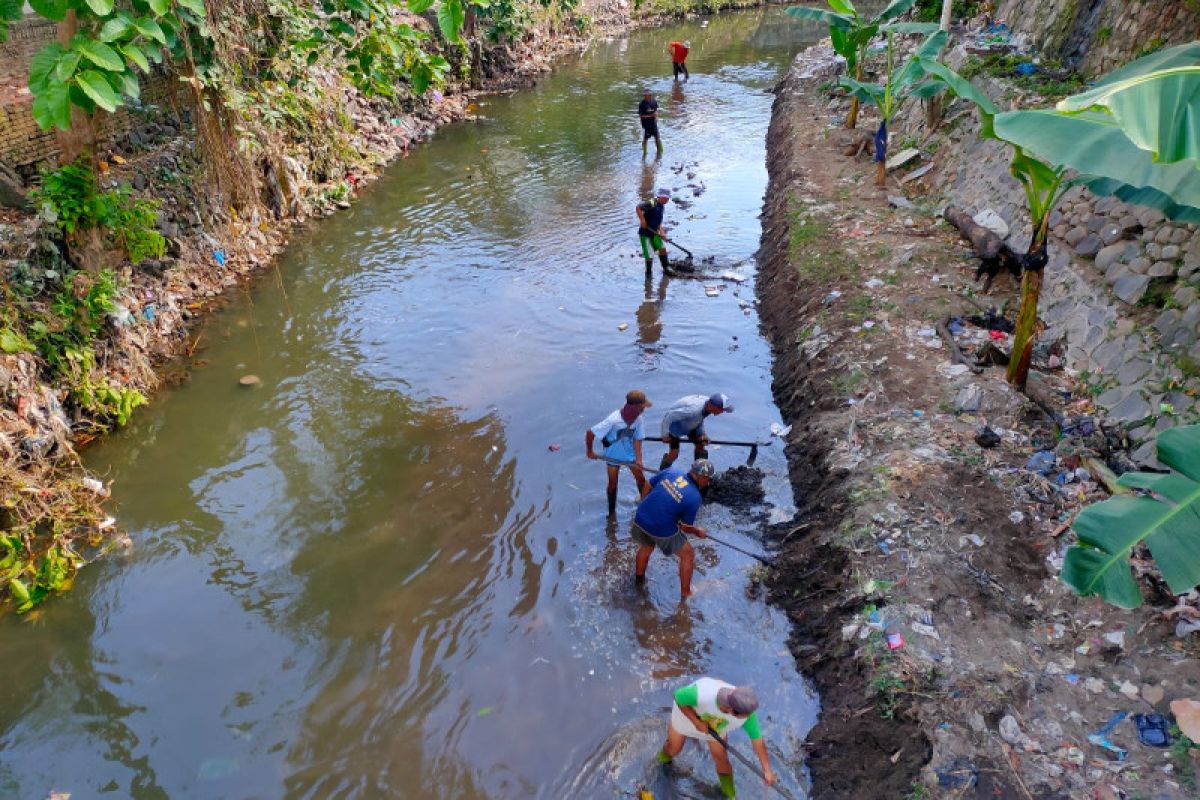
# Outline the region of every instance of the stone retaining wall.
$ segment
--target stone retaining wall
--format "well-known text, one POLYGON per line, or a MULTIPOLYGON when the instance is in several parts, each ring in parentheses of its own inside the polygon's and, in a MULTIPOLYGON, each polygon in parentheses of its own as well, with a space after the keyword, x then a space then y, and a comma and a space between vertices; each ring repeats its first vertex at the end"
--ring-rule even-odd
MULTIPOLYGON (((1153 460, 1151 434, 1174 425, 1200 421, 1196 397, 1200 394, 1200 236, 1195 225, 1171 223, 1157 210, 1125 204, 1114 198, 1097 198, 1081 186, 1070 189, 1053 215, 1040 315, 1047 326, 1041 341, 1066 340, 1066 365, 1085 375, 1099 407, 1127 426, 1144 445, 1136 455, 1145 462, 1153 460)), ((992 208, 1009 225, 1008 244, 1020 252, 1027 249, 1031 230, 1021 187, 1008 171, 1010 151, 1002 142, 977 139, 978 119, 971 111, 960 119, 938 156, 942 161, 934 191, 973 214, 992 208)), ((981 82, 991 95, 1001 96, 1003 86, 981 82)))
POLYGON ((996 15, 1015 31, 1026 34, 1039 49, 1050 55, 1061 58, 1090 74, 1100 74, 1154 49, 1200 38, 1200 3, 1195 0, 1002 0, 996 15))

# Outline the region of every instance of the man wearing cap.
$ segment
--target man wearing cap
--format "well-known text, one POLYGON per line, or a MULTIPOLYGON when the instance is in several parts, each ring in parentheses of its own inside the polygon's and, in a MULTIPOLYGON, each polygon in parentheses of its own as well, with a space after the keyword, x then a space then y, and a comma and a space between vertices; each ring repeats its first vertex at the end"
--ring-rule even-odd
POLYGON ((696 395, 685 396, 676 401, 667 411, 662 420, 661 433, 662 441, 669 444, 669 452, 663 456, 659 469, 665 469, 671 465, 678 456, 681 443, 685 438, 695 445, 695 458, 702 459, 707 457, 706 445, 709 441, 704 429, 704 421, 707 416, 720 414, 734 411, 733 406, 727 395, 717 393, 710 396, 696 395))
POLYGON ((639 546, 635 562, 635 579, 639 585, 643 584, 650 556, 656 547, 665 555, 678 557, 681 597, 686 599, 691 593, 691 581, 694 565, 694 551, 687 539, 688 534, 702 538, 706 536, 705 529, 693 525, 702 502, 701 491, 708 486, 715 469, 708 460, 696 460, 687 474, 675 469, 665 469, 654 475, 642 489, 643 496, 631 526, 631 536, 639 546))
POLYGON ((657 758, 661 763, 668 764, 679 754, 688 738, 706 741, 715 764, 722 794, 728 798, 736 797, 732 766, 723 746, 709 734, 709 727, 727 741, 728 735, 740 728, 746 731, 761 765, 766 785, 773 785, 778 781, 771 768, 757 715, 758 699, 753 689, 747 686, 737 687, 723 681, 706 677, 675 691, 667 739, 657 758))
POLYGON ((676 41, 669 42, 668 49, 672 58, 674 80, 678 80, 681 72, 685 77, 685 81, 690 77, 685 62, 690 49, 690 41, 680 42, 676 41))
POLYGON ((655 197, 636 206, 635 210, 639 223, 638 235, 645 263, 646 274, 650 275, 652 271, 652 263, 651 248, 657 252, 665 274, 669 270, 670 265, 663 237, 665 233, 663 226, 666 205, 670 198, 670 191, 665 188, 658 188, 655 193, 655 197))
POLYGON ((658 104, 653 98, 652 92, 648 88, 643 91, 643 98, 639 104, 638 112, 643 132, 643 140, 642 145, 643 155, 646 155, 648 141, 652 136, 656 143, 657 155, 661 157, 663 149, 657 125, 657 116, 658 104))
MULTIPOLYGON (((603 454, 604 458, 635 464, 631 468, 639 493, 643 495, 646 481, 642 468, 642 443, 645 437, 642 412, 653 405, 643 391, 635 389, 627 392, 625 404, 586 432, 586 455, 590 459, 599 458, 594 450, 594 442, 598 437, 604 447, 603 454)), ((607 468, 608 477, 607 492, 609 516, 615 514, 620 467, 610 463, 607 468)))

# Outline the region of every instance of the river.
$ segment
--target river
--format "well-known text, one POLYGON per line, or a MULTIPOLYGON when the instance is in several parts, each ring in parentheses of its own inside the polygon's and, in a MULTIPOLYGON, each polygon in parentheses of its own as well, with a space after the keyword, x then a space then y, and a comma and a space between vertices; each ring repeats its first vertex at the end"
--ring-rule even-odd
MULTIPOLYGON (((134 545, 83 570, 73 591, 29 618, 0 619, 0 796, 41 799, 53 789, 80 798, 609 798, 630 795, 644 782, 669 797, 653 759, 665 732, 671 690, 703 674, 757 686, 771 757, 794 796, 804 793, 803 738, 816 717, 816 699, 787 652, 787 619, 748 589, 755 560, 709 543, 698 543, 696 595, 682 604, 674 562, 654 555, 645 592, 634 589, 628 525, 635 506, 633 483, 623 474, 617 523, 605 524, 604 468, 584 458, 583 431, 619 406, 627 389, 642 387, 656 404, 646 415, 652 432, 666 407, 683 394, 725 392, 736 410, 708 423, 714 438, 764 438, 779 417, 771 396, 771 359, 753 308, 754 261, 765 181, 764 144, 774 85, 801 44, 818 34, 771 7, 597 40, 531 89, 480 100, 481 122, 451 125, 365 190, 353 207, 298 235, 274 272, 204 324, 202 359, 185 385, 162 394, 126 428, 87 452, 89 466, 115 481, 115 512, 134 545), (644 279, 633 210, 638 197, 657 185, 675 192, 666 217, 674 238, 735 280, 644 279), (635 110, 643 85, 657 93, 666 150, 661 160, 642 158, 635 110), (666 42, 691 39, 690 82, 672 82, 666 42), (254 390, 238 386, 246 372, 262 379, 254 390)), ((755 516, 706 505, 700 523, 745 549, 760 550, 755 516)), ((770 515, 785 518, 793 503, 779 442, 760 451, 770 515)), ((678 761, 678 797, 715 796, 711 763, 694 745, 678 761)), ((759 781, 738 766, 739 797, 767 796, 759 781)), ((743 462, 746 450, 725 446, 711 456, 721 470, 743 462)), ((657 464, 663 445, 647 443, 647 463, 657 464)))

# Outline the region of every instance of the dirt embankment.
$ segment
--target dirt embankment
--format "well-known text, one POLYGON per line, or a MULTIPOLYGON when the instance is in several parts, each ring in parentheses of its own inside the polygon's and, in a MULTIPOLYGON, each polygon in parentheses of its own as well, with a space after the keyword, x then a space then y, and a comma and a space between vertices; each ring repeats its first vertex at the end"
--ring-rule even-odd
POLYGON ((1153 606, 1128 612, 1075 596, 1057 578, 1068 522, 1081 505, 1105 494, 1086 474, 1040 475, 1026 465, 1034 451, 1092 448, 1115 464, 1121 457, 1099 416, 1073 434, 1056 425, 1047 410, 1068 420, 1095 412, 1060 372, 1040 376, 1042 395, 1058 399, 1050 410, 1009 389, 998 367, 979 371, 955 360, 948 341, 986 343, 991 335, 965 319, 1016 293, 1012 286, 978 298, 970 254, 945 225, 914 207, 896 208, 887 199, 908 191, 918 207, 938 203, 892 178, 886 191, 872 187, 869 155, 853 156, 856 140, 878 123, 867 114, 855 136, 835 126, 845 108, 827 92, 838 68, 827 48, 802 53, 779 88, 768 140, 769 173, 758 289, 760 316, 775 355, 775 398, 791 430, 786 451, 801 513, 793 522, 767 531, 780 547, 779 565, 768 578, 769 593, 795 623, 791 646, 800 670, 812 676, 821 694, 821 720, 809 738, 814 800, 878 798, 1196 798, 1195 763, 1187 752, 1141 746, 1130 718, 1111 728, 1107 742, 1127 755, 1088 740, 1118 712, 1150 714, 1198 691, 1194 639, 1175 639, 1169 598, 1146 586, 1153 606), (998 442, 976 438, 985 424, 997 433, 998 442))

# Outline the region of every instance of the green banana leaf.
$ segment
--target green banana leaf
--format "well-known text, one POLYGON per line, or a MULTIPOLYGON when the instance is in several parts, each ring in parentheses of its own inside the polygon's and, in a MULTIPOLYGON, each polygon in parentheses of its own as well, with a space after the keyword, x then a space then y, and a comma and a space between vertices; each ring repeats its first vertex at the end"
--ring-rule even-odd
POLYGON ((1142 595, 1132 574, 1129 559, 1132 548, 1145 541, 1170 591, 1181 595, 1200 584, 1200 424, 1166 429, 1157 438, 1158 459, 1174 471, 1167 474, 1133 472, 1120 476, 1119 485, 1143 491, 1139 494, 1122 494, 1086 508, 1078 515, 1072 526, 1078 536, 1078 543, 1067 551, 1062 572, 1062 579, 1082 596, 1099 595, 1108 602, 1123 608, 1136 608, 1142 601, 1142 595))
POLYGON ((1068 167, 1080 173, 1096 193, 1125 195, 1122 199, 1138 194, 1143 199, 1134 201, 1157 208, 1169 217, 1186 222, 1200 222, 1200 172, 1195 161, 1155 162, 1150 152, 1139 147, 1124 134, 1108 114, 1090 111, 1068 114, 1052 110, 1032 110, 1000 113, 993 118, 994 135, 1052 164, 1068 167))
POLYGON ((1059 111, 1067 113, 1090 111, 1106 114, 1136 146, 1151 153, 1155 162, 1173 162, 1187 159, 1200 160, 1200 66, 1191 65, 1158 70, 1146 74, 1134 75, 1118 82, 1108 82, 1089 91, 1065 98, 1056 106, 1059 111))

